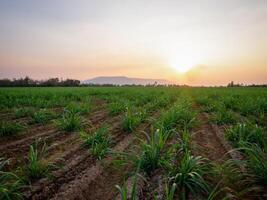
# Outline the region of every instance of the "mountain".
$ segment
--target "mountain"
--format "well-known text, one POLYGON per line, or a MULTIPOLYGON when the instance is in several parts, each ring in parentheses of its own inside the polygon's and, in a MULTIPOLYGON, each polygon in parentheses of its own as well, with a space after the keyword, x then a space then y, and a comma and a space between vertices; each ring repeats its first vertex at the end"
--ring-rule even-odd
POLYGON ((82 81, 83 84, 105 84, 124 85, 131 85, 135 84, 136 85, 140 85, 155 84, 155 83, 164 85, 171 84, 173 83, 169 81, 162 79, 153 79, 135 78, 131 78, 123 76, 99 76, 101 77, 97 77, 90 79, 82 81))

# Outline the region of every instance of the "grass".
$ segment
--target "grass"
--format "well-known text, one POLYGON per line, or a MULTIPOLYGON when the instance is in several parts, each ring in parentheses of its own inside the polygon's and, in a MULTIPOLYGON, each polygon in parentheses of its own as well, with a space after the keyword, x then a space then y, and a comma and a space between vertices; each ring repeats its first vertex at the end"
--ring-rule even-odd
POLYGON ((175 127, 181 130, 187 129, 191 129, 196 123, 196 117, 195 119, 196 113, 189 107, 191 106, 186 103, 182 103, 180 104, 174 105, 171 109, 164 114, 163 115, 159 120, 157 124, 158 124, 159 127, 161 127, 167 131, 170 130, 175 127))
POLYGON ((20 178, 13 173, 4 171, 4 168, 7 163, 8 165, 8 160, 4 160, 3 158, 0 158, 0 199, 6 200, 10 200, 23 199, 23 197, 20 191, 20 190, 22 186, 20 178))
MULTIPOLYGON (((109 115, 113 116, 124 113, 123 126, 124 131, 131 132, 135 131, 137 126, 148 119, 148 115, 161 111, 165 112, 153 123, 154 128, 139 139, 139 143, 134 143, 133 151, 120 153, 125 155, 125 160, 131 162, 130 166, 137 168, 131 174, 138 171, 148 177, 155 172, 163 173, 163 185, 167 182, 166 188, 162 190, 163 199, 188 199, 192 198, 199 199, 243 199, 259 194, 255 188, 266 187, 266 132, 267 90, 263 88, 206 88, 162 87, 90 87, 68 88, 1 88, 0 99, 1 116, 9 117, 9 113, 14 112, 16 118, 29 117, 33 116, 31 109, 42 111, 35 113, 36 123, 45 123, 49 121, 45 111, 65 108, 62 117, 57 120, 60 129, 68 132, 81 131, 82 127, 81 116, 90 112, 92 105, 97 105, 101 109, 107 110, 109 115), (216 168, 205 159, 196 155, 202 152, 194 151, 191 155, 190 147, 195 148, 192 145, 190 132, 197 122, 192 98, 202 107, 204 112, 208 112, 214 123, 227 126, 225 137, 244 155, 244 160, 229 160, 224 163, 220 162, 216 168), (260 124, 259 128, 255 123, 260 124), (91 104, 93 100, 96 104, 91 104)), ((107 131, 102 127, 91 133, 81 132, 81 137, 91 154, 97 159, 102 159, 110 155, 111 140, 107 131)), ((42 146, 36 147, 32 145, 30 149, 28 162, 24 169, 31 182, 49 174, 49 165, 45 161, 42 151, 42 146)), ((15 184, 20 180, 13 174, 4 173, 3 167, 0 171, 0 188, 10 194, 10 199, 16 199, 15 194, 20 186, 15 184)), ((20 130, 16 130, 16 124, 12 122, 1 122, 0 136, 19 134, 20 130)), ((137 199, 137 191, 135 183, 132 191, 124 185, 117 187, 123 199, 137 199)), ((154 196, 149 192, 149 196, 154 196)))
POLYGON ((247 157, 246 164, 253 174, 254 174, 257 181, 258 182, 263 185, 267 186, 267 155, 266 151, 255 144, 246 143, 241 149, 244 150, 247 157))
POLYGON ((224 162, 219 164, 214 165, 213 171, 214 175, 213 180, 217 182, 217 186, 213 189, 209 195, 210 199, 227 199, 230 197, 233 199, 249 199, 249 197, 254 197, 258 195, 262 188, 257 185, 255 181, 255 175, 248 171, 246 165, 246 161, 237 160, 233 159, 229 159, 224 162))
POLYGON ((36 180, 45 176, 47 176, 51 166, 50 164, 45 163, 43 159, 44 159, 46 152, 46 144, 44 141, 40 149, 38 149, 38 147, 40 143, 37 140, 36 143, 34 145, 30 145, 30 149, 28 157, 28 163, 26 167, 26 174, 28 178, 32 181, 36 180))
POLYGON ((27 108, 18 108, 14 109, 14 113, 16 118, 20 118, 32 116, 34 113, 34 109, 29 107, 25 107, 27 108))
POLYGON ((237 120, 235 116, 232 112, 225 109, 221 109, 217 111, 212 114, 211 118, 211 122, 212 122, 218 125, 223 125, 227 124, 228 125, 234 124, 238 121, 237 120))
POLYGON ((146 135, 147 137, 147 141, 141 141, 141 152, 142 152, 139 158, 140 166, 140 170, 141 170, 148 174, 152 173, 155 169, 159 168, 162 164, 162 150, 166 143, 166 141, 167 135, 165 138, 160 130, 156 130, 156 132, 150 136, 147 133, 146 135))
POLYGON ((180 199, 184 200, 189 198, 189 194, 191 194, 195 196, 207 195, 209 191, 209 185, 205 179, 204 177, 208 174, 210 170, 209 167, 207 160, 199 156, 196 157, 191 155, 189 151, 187 151, 184 155, 179 165, 174 167, 171 171, 170 174, 170 179, 171 183, 175 183, 176 184, 180 194, 180 199))
POLYGON ((243 124, 238 124, 234 126, 227 129, 225 133, 225 137, 234 144, 235 147, 241 147, 243 143, 253 143, 258 145, 262 148, 266 147, 266 140, 264 130, 260 127, 254 124, 242 123, 243 124))
POLYGON ((82 115, 84 114, 88 114, 91 110, 92 109, 90 99, 89 102, 83 103, 75 103, 73 102, 66 106, 65 110, 68 110, 72 112, 73 113, 77 113, 82 115))
POLYGON ((165 199, 168 200, 174 200, 175 196, 175 192, 177 188, 177 187, 176 183, 173 183, 170 187, 169 184, 166 184, 165 189, 165 199))
POLYGON ((140 163, 139 163, 136 170, 134 175, 133 178, 132 187, 130 192, 127 187, 127 183, 125 181, 122 187, 118 185, 115 186, 119 192, 121 199, 122 200, 134 200, 138 199, 137 194, 138 196, 137 192, 138 193, 137 189, 137 185, 139 174, 140 167, 140 163))
POLYGON ((62 118, 57 121, 57 122, 59 129, 63 130, 67 132, 79 131, 82 127, 81 119, 79 114, 68 110, 65 110, 62 116, 62 118))
POLYGON ((16 122, 10 122, 4 121, 0 121, 0 136, 2 137, 9 136, 13 136, 18 134, 25 128, 22 125, 16 122))
POLYGON ((167 132, 163 132, 165 131, 158 129, 155 131, 151 133, 153 134, 150 134, 143 132, 145 134, 145 138, 141 137, 137 139, 141 142, 139 143, 133 151, 128 153, 124 152, 114 153, 118 156, 119 156, 118 160, 117 160, 119 164, 131 163, 135 168, 139 168, 140 172, 148 175, 152 173, 153 173, 153 171, 160 168, 164 168, 165 166, 169 165, 169 160, 171 156, 173 151, 172 150, 174 149, 164 148, 166 147, 168 138, 172 135, 171 131, 167 132), (137 151, 141 153, 136 153, 135 149, 139 149, 137 151))
POLYGON ((89 134, 85 132, 81 132, 81 137, 84 142, 84 143, 89 149, 91 154, 100 160, 104 158, 108 153, 111 140, 108 134, 108 130, 107 126, 103 126, 97 130, 92 134, 89 134))
POLYGON ((108 109, 109 115, 114 116, 119 114, 125 111, 126 110, 126 106, 124 102, 120 102, 116 101, 117 102, 112 102, 108 105, 108 109))
POLYGON ((140 112, 136 112, 132 110, 134 109, 132 108, 127 107, 126 110, 125 115, 123 121, 123 130, 127 132, 133 132, 134 128, 139 124, 140 124, 141 120, 140 112))
POLYGON ((56 114, 53 112, 46 109, 42 109, 36 112, 32 115, 32 123, 43 124, 47 124, 48 122, 56 117, 56 114))

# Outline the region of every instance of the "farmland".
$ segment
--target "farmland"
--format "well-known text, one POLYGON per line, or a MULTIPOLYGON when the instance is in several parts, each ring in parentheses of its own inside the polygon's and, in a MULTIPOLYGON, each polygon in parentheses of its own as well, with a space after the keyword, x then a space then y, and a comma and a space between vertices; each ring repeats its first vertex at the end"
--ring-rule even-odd
POLYGON ((267 192, 267 90, 263 88, 202 88, 134 87, 56 87, 52 88, 0 88, 0 199, 138 199, 210 199, 267 199, 267 192))

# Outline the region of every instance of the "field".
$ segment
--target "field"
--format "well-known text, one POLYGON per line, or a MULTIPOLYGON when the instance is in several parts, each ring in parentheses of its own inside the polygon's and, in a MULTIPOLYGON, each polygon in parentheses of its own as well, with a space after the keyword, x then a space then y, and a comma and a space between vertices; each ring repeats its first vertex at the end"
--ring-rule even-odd
POLYGON ((99 199, 103 200, 116 199, 162 199, 166 200, 179 199, 183 200, 188 199, 193 200, 206 199, 210 200, 227 199, 267 199, 267 145, 266 141, 267 115, 267 89, 261 88, 195 88, 139 87, 57 87, 53 88, 0 88, 0 199, 99 199))

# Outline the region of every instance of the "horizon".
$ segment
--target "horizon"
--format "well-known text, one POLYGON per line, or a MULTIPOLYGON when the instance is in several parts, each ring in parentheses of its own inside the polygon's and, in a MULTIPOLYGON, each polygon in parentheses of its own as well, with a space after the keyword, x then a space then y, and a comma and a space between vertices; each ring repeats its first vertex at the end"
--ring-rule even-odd
POLYGON ((245 0, 225 1, 204 0, 199 4, 194 1, 179 2, 175 1, 112 1, 107 0, 95 1, 53 1, 49 0, 44 2, 28 0, 22 2, 15 0, 11 1, 0 2, 0 29, 1 33, 0 42, 0 78, 18 78, 28 76, 34 79, 45 79, 52 77, 69 78, 83 80, 101 76, 124 76, 134 78, 157 79, 164 79, 181 85, 200 86, 213 86, 226 85, 232 81, 245 84, 266 84, 267 76, 267 1, 262 0, 250 1, 245 0))

